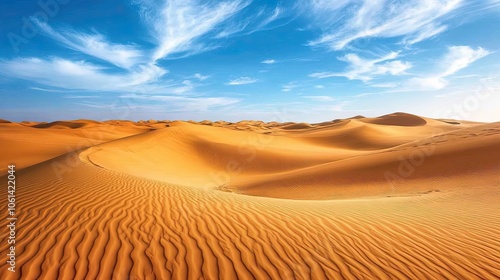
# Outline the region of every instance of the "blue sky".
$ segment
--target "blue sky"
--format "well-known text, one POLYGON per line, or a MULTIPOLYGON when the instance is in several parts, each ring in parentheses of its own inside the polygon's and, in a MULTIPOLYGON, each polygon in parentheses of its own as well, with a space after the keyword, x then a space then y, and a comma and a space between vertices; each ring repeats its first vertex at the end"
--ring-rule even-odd
POLYGON ((162 119, 227 120, 258 119, 268 121, 297 121, 316 122, 359 115, 374 116, 400 111, 432 117, 492 121, 500 121, 500 0, 469 1, 451 0, 420 1, 351 0, 258 1, 244 0, 211 1, 183 0, 140 0, 124 1, 42 0, 38 1, 0 1, 0 118, 15 120, 51 121, 61 119, 162 119))

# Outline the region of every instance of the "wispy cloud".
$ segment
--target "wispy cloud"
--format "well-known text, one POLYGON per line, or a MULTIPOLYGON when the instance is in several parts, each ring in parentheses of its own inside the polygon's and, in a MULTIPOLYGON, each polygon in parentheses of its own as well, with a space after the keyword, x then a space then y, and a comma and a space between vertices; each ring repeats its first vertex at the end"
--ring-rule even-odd
POLYGON ((374 84, 370 84, 371 87, 384 88, 394 88, 398 86, 398 84, 396 83, 378 83, 374 84))
POLYGON ((29 89, 40 91, 46 92, 63 93, 68 92, 68 90, 53 89, 49 88, 32 87, 29 87, 29 89))
POLYGON ((271 14, 262 20, 259 24, 257 30, 263 28, 273 22, 277 20, 283 13, 283 9, 280 7, 276 7, 271 14))
POLYGON ((269 60, 265 60, 260 63, 267 64, 273 64, 277 63, 277 61, 273 59, 267 59, 269 60))
POLYGON ((30 80, 43 85, 66 89, 74 89, 100 91, 124 91, 159 90, 163 89, 169 91, 166 87, 154 85, 157 80, 168 72, 167 71, 155 65, 144 65, 140 66, 134 71, 122 73, 109 73, 107 68, 84 61, 73 61, 60 58, 52 58, 47 60, 36 58, 20 58, 7 61, 0 61, 0 74, 9 77, 30 80))
POLYGON ((141 16, 155 39, 158 46, 154 52, 152 58, 153 61, 171 56, 173 54, 189 52, 200 52, 212 47, 203 44, 198 39, 209 34, 244 8, 250 3, 243 1, 227 1, 215 3, 196 0, 179 0, 161 1, 143 0, 139 1, 141 8, 141 16))
POLYGON ((346 61, 349 65, 347 71, 338 73, 339 72, 319 72, 309 75, 316 78, 341 77, 345 77, 351 80, 360 80, 366 82, 372 80, 374 77, 382 75, 400 75, 406 73, 404 72, 412 67, 411 63, 398 60, 394 60, 399 56, 399 52, 392 52, 384 56, 372 60, 360 58, 357 54, 348 54, 340 58, 341 61, 346 61))
POLYGON ((41 22, 37 19, 33 19, 33 23, 37 26, 41 33, 55 40, 66 47, 103 60, 122 68, 129 68, 143 61, 144 59, 144 54, 137 46, 112 43, 99 33, 88 33, 80 32, 67 28, 56 30, 51 27, 45 22, 41 22))
POLYGON ((96 98, 100 98, 100 96, 92 95, 65 95, 67 96, 63 96, 63 98, 70 99, 83 99, 96 98))
POLYGON ((289 92, 293 90, 293 89, 298 87, 299 85, 298 86, 297 82, 290 82, 282 86, 282 91, 285 92, 289 92))
POLYGON ((211 77, 208 75, 203 75, 199 73, 197 73, 193 75, 193 77, 201 81, 203 81, 211 77))
POLYGON ((192 97, 181 96, 161 95, 150 95, 128 94, 124 94, 119 97, 124 98, 130 100, 139 100, 159 102, 164 102, 172 106, 176 107, 172 109, 179 109, 191 111, 192 110, 206 110, 212 107, 225 106, 234 104, 239 102, 240 100, 235 98, 221 97, 206 97, 202 96, 192 97))
POLYGON ((321 37, 310 42, 310 46, 325 46, 334 50, 343 49, 351 43, 359 39, 372 37, 387 38, 400 37, 402 42, 409 45, 425 40, 445 31, 447 27, 446 21, 464 4, 462 0, 450 0, 428 1, 413 0, 405 1, 365 0, 343 0, 339 1, 321 0, 310 0, 306 8, 321 27, 323 31, 321 37))
POLYGON ((259 80, 249 77, 241 77, 236 79, 234 79, 225 84, 228 85, 243 85, 255 83, 259 80))
POLYGON ((199 0, 171 0, 167 1, 145 0, 137 0, 141 10, 140 14, 143 21, 153 37, 157 46, 153 52, 151 59, 154 62, 160 59, 176 56, 185 56, 203 52, 219 47, 218 39, 240 34, 246 35, 269 28, 269 25, 283 16, 284 10, 278 6, 272 9, 263 6, 257 13, 246 9, 252 4, 252 0, 203 1, 199 0))
POLYGON ((301 96, 304 98, 309 99, 314 101, 323 102, 328 102, 335 101, 335 98, 334 98, 330 96, 318 95, 314 95, 316 96, 301 96))
MULTIPOLYGON (((279 20, 284 19, 287 14, 286 10, 278 6, 271 8, 263 6, 256 10, 258 11, 247 9, 242 12, 237 20, 227 22, 226 26, 214 37, 219 38, 225 38, 230 36, 239 34, 243 35, 247 35, 264 30, 272 29, 287 23, 279 20), (272 24, 277 22, 281 22, 278 24, 272 24)), ((252 1, 248 0, 248 7, 252 1)))
POLYGON ((450 76, 467 67, 474 62, 492 53, 480 47, 474 49, 468 46, 453 46, 448 48, 447 52, 437 64, 436 73, 419 77, 413 78, 408 81, 408 86, 415 86, 422 89, 433 89, 431 90, 441 89, 447 86, 448 82, 445 78, 450 76))
POLYGON ((453 46, 448 48, 448 52, 444 57, 441 63, 446 68, 441 76, 444 77, 452 75, 461 70, 469 66, 473 62, 490 54, 491 52, 480 47, 474 49, 469 46, 453 46))

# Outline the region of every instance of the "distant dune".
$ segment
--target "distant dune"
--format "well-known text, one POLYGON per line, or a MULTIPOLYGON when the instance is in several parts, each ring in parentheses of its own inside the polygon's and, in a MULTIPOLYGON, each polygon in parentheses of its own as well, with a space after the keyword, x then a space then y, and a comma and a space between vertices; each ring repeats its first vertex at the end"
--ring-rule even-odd
POLYGON ((49 123, 41 123, 33 125, 32 127, 37 128, 68 128, 73 129, 85 127, 92 125, 96 125, 100 123, 99 122, 88 120, 76 120, 74 121, 57 121, 49 123))
MULTIPOLYGON (((0 279, 333 279, 500 279, 500 241, 500 123, 480 123, 451 120, 438 120, 402 113, 395 113, 375 118, 357 117, 314 124, 265 122, 248 120, 235 123, 220 121, 104 121, 79 120, 45 123, 0 121, 0 175, 5 175, 7 164, 16 163, 18 183, 17 273, 9 273, 5 262, 0 264, 0 279)), ((7 237, 2 234, 1 251, 4 257, 8 250, 7 237)), ((0 206, 2 213, 8 212, 5 203, 0 206)))
POLYGON ((386 115, 376 118, 359 118, 361 121, 369 123, 382 125, 403 126, 422 126, 428 123, 424 118, 417 116, 409 114, 403 113, 395 113, 393 114, 386 115))

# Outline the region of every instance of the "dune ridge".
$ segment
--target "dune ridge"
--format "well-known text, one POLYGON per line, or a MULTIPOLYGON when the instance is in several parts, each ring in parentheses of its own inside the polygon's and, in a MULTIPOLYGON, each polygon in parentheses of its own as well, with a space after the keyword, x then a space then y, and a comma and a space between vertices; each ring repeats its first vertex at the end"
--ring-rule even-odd
MULTIPOLYGON (((8 158, 15 158, 21 144, 34 153, 17 172, 17 273, 9 273, 5 262, 0 263, 0 279, 496 279, 500 277, 500 223, 500 153, 500 123, 486 124, 437 120, 398 113, 371 119, 361 117, 315 124, 271 123, 244 121, 236 123, 222 122, 145 121, 141 122, 113 121, 100 122, 72 121, 64 129, 61 123, 49 125, 0 123, 1 138, 12 151, 8 158), (89 129, 97 127, 100 134, 85 145, 64 152, 65 146, 86 139, 89 129), (34 135, 50 142, 54 150, 44 155, 36 142, 28 142, 34 135), (413 161, 412 168, 400 171, 401 162, 413 161), (416 161, 416 154, 423 155, 423 162, 416 161), (392 181, 386 179, 387 171, 392 173, 392 181)), ((0 253, 5 256, 8 249, 6 235, 0 236, 0 253)), ((0 212, 7 213, 6 204, 0 204, 0 212)), ((0 176, 0 182, 6 182, 6 176, 0 176)))

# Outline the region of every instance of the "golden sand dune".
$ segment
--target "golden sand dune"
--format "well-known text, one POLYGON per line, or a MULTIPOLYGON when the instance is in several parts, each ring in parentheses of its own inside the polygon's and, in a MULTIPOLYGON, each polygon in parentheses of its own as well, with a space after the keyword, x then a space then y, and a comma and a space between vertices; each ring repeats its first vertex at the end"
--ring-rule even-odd
POLYGON ((85 148, 111 140, 149 131, 149 128, 144 126, 138 126, 132 123, 124 126, 114 125, 85 120, 79 120, 75 121, 61 121, 49 123, 37 123, 33 122, 13 123, 0 122, 0 153, 2 156, 0 159, 0 175, 4 175, 8 164, 15 163, 18 168, 23 168, 55 157, 69 152, 85 148))
POLYGON ((385 115, 380 117, 374 118, 359 118, 364 122, 375 124, 385 125, 408 126, 421 126, 427 124, 427 121, 423 118, 414 115, 402 113, 395 113, 393 114, 385 115))
MULTIPOLYGON (((0 264, 0 279, 496 279, 500 277, 500 222, 500 153, 500 124, 451 123, 400 114, 401 120, 384 121, 361 118, 316 124, 243 123, 207 122, 202 124, 183 122, 105 123, 122 131, 80 152, 72 152, 18 171, 17 199, 18 203, 16 273, 9 273, 5 262, 0 264)), ((0 126, 1 138, 8 133, 21 144, 22 136, 52 128, 15 128, 15 124, 0 126)), ((4 256, 9 251, 5 236, 1 236, 0 251, 4 256)), ((75 133, 83 128, 63 129, 54 127, 61 133, 75 133)), ((0 204, 0 211, 6 213, 6 204, 0 204)))

